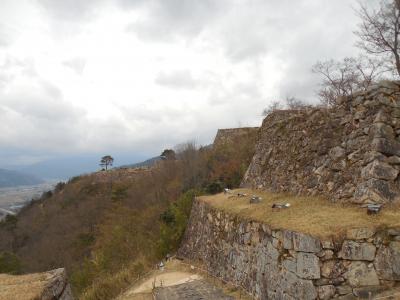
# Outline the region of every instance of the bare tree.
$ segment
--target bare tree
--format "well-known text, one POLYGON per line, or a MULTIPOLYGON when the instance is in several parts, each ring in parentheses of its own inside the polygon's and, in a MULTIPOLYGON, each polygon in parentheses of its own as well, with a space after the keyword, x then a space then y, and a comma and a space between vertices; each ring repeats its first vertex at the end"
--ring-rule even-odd
POLYGON ((288 109, 293 110, 298 110, 310 108, 311 106, 301 99, 298 98, 293 96, 287 96, 285 100, 285 104, 288 109))
POLYGON ((360 2, 360 6, 357 12, 361 20, 361 24, 359 24, 359 30, 354 33, 361 39, 357 44, 358 47, 364 50, 368 54, 379 57, 385 62, 389 70, 400 75, 400 59, 399 48, 400 26, 400 0, 382 0, 378 9, 368 9, 366 5, 360 2))
POLYGON ((280 102, 278 101, 273 101, 270 105, 263 110, 262 115, 266 117, 267 116, 273 112, 275 111, 283 108, 280 102))
POLYGON ((374 82, 379 79, 384 70, 382 66, 382 61, 364 56, 360 56, 357 58, 349 57, 345 58, 341 61, 330 60, 317 62, 312 69, 313 72, 321 75, 323 79, 320 85, 321 87, 318 94, 323 104, 330 106, 336 106, 338 97, 349 96, 354 92, 360 90, 365 90, 374 82))

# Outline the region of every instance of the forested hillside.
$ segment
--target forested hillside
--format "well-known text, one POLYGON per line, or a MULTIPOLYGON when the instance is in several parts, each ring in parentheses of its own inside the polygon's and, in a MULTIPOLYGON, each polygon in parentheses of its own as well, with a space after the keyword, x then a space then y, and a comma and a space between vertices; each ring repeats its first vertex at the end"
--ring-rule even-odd
POLYGON ((21 273, 43 271, 66 266, 75 295, 82 299, 109 299, 119 293, 133 278, 149 269, 162 257, 175 251, 182 237, 189 215, 192 201, 196 195, 220 192, 222 188, 238 186, 252 156, 254 147, 255 134, 241 139, 240 145, 234 148, 232 144, 221 145, 215 148, 197 148, 191 144, 182 145, 174 157, 170 157, 159 162, 153 168, 121 169, 72 178, 67 184, 59 183, 54 191, 46 193, 38 200, 33 202, 22 210, 17 217, 9 217, 0 224, 0 272, 21 273))

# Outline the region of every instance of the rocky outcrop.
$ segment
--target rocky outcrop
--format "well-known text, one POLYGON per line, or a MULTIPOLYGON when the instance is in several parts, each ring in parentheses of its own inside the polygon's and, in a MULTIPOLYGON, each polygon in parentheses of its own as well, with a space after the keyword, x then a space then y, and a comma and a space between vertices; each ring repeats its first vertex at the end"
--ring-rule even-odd
POLYGON ((356 93, 351 97, 341 99, 341 103, 337 108, 331 109, 316 108, 299 111, 278 111, 266 117, 260 129, 256 152, 243 180, 243 185, 272 191, 311 195, 320 194, 325 195, 334 200, 357 203, 377 202, 382 203, 394 202, 400 199, 400 181, 399 177, 400 163, 400 82, 385 81, 371 87, 365 92, 356 93))
POLYGON ((291 230, 271 228, 268 224, 248 220, 217 210, 198 198, 194 203, 189 224, 179 252, 181 256, 203 263, 210 273, 225 280, 241 286, 258 299, 329 299, 340 296, 349 299, 373 295, 387 288, 400 285, 400 229, 351 228, 341 237, 320 238, 291 230))
POLYGON ((0 274, 0 300, 57 300, 55 299, 64 300, 73 300, 71 289, 68 283, 66 273, 64 269, 57 269, 49 272, 15 276, 13 275, 0 274))

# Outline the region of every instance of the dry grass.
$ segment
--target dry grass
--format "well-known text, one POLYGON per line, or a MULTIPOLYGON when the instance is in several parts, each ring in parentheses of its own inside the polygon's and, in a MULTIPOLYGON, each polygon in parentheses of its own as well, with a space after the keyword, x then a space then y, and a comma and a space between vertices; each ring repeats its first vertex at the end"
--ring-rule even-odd
POLYGON ((211 196, 201 196, 200 200, 231 214, 238 215, 244 218, 263 222, 270 225, 275 229, 288 229, 306 233, 320 237, 337 236, 341 234, 348 228, 363 227, 396 227, 400 226, 400 207, 397 205, 386 206, 378 215, 367 215, 365 208, 350 204, 333 203, 324 198, 314 197, 303 197, 257 191, 246 189, 237 189, 230 195, 219 194, 211 196), (290 208, 278 210, 270 208, 273 203, 291 203, 290 208), (249 200, 252 195, 262 196, 261 202, 257 204, 250 204, 249 200), (238 192, 249 195, 245 197, 236 197, 238 192))
POLYGON ((47 284, 49 280, 49 273, 35 273, 37 274, 22 275, 16 276, 12 275, 0 274, 0 300, 26 300, 39 299, 47 284))

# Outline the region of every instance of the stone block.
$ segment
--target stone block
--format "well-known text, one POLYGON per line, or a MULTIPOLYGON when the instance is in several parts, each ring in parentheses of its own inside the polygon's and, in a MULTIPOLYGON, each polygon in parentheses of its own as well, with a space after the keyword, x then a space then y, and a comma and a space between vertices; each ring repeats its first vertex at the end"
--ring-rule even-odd
POLYGON ((397 178, 399 171, 387 163, 377 160, 375 160, 366 166, 361 170, 361 174, 364 179, 370 179, 372 178, 386 180, 394 180, 397 178))
POLYGON ((390 117, 385 111, 381 110, 376 114, 374 121, 374 123, 381 123, 390 124, 390 117))
POLYGON ((332 240, 324 240, 322 241, 321 242, 322 248, 325 249, 329 249, 333 250, 334 248, 334 244, 332 240))
POLYGON ((400 241, 394 241, 390 242, 388 246, 381 246, 378 250, 374 263, 375 268, 379 278, 385 280, 400 280, 400 241))
POLYGON ((348 270, 345 274, 345 278, 346 278, 350 286, 354 287, 371 286, 375 286, 379 285, 379 280, 374 268, 373 267, 368 267, 367 263, 359 261, 354 261, 349 265, 348 270))
POLYGON ((282 264, 285 269, 290 272, 295 273, 297 272, 297 263, 295 259, 291 258, 288 258, 283 260, 282 264))
POLYGON ((381 122, 377 122, 379 123, 374 123, 370 128, 370 135, 371 133, 373 137, 378 138, 387 138, 392 139, 396 136, 395 135, 393 128, 391 126, 381 122))
POLYGON ((302 233, 294 232, 293 233, 293 246, 294 250, 303 252, 318 253, 321 249, 321 244, 319 240, 311 236, 302 233))
POLYGON ((333 295, 334 297, 336 291, 335 286, 331 285, 323 285, 325 286, 321 286, 317 288, 319 299, 323 300, 327 300, 333 298, 333 295))
POLYGON ((372 150, 374 150, 378 152, 380 152, 386 155, 393 155, 400 156, 400 143, 394 140, 391 140, 383 138, 374 138, 371 144, 372 150))
POLYGON ((288 230, 284 230, 283 233, 283 248, 289 250, 293 249, 293 232, 288 230))
POLYGON ((398 193, 388 181, 376 179, 369 179, 369 180, 359 185, 356 190, 354 194, 354 203, 382 203, 391 202, 395 200, 399 196, 398 193))
POLYGON ((360 299, 370 299, 380 293, 386 290, 388 288, 381 286, 371 286, 367 287, 353 288, 353 294, 360 299))
POLYGON ((341 147, 339 146, 337 146, 333 148, 329 151, 329 156, 332 160, 336 160, 342 158, 346 155, 346 151, 341 147))
POLYGON ((346 270, 342 262, 340 261, 333 260, 329 260, 322 263, 321 270, 321 275, 326 278, 334 279, 340 277, 346 270))
POLYGON ((339 295, 344 295, 352 293, 352 287, 351 287, 348 285, 338 285, 340 286, 336 286, 336 290, 339 295))
POLYGON ((387 233, 392 236, 396 236, 400 235, 400 228, 391 228, 387 230, 387 233))
POLYGON ((299 252, 297 256, 297 263, 296 274, 300 277, 306 279, 316 279, 320 278, 320 273, 319 260, 317 256, 315 255, 316 254, 299 252))
POLYGON ((320 259, 324 261, 326 260, 330 260, 334 258, 334 252, 332 250, 328 249, 325 249, 321 251, 316 255, 321 258, 320 259))
POLYGON ((400 157, 398 156, 390 156, 390 157, 386 159, 386 161, 388 164, 395 165, 400 165, 400 157))
POLYGON ((318 295, 317 291, 311 280, 300 279, 293 273, 285 271, 282 275, 274 279, 280 281, 281 290, 288 294, 296 299, 302 299, 309 300, 316 299, 318 295))
POLYGON ((376 248, 373 244, 369 243, 359 243, 354 241, 348 240, 347 240, 343 242, 341 250, 339 254, 339 257, 350 260, 360 260, 373 261, 375 257, 376 249, 376 248))

